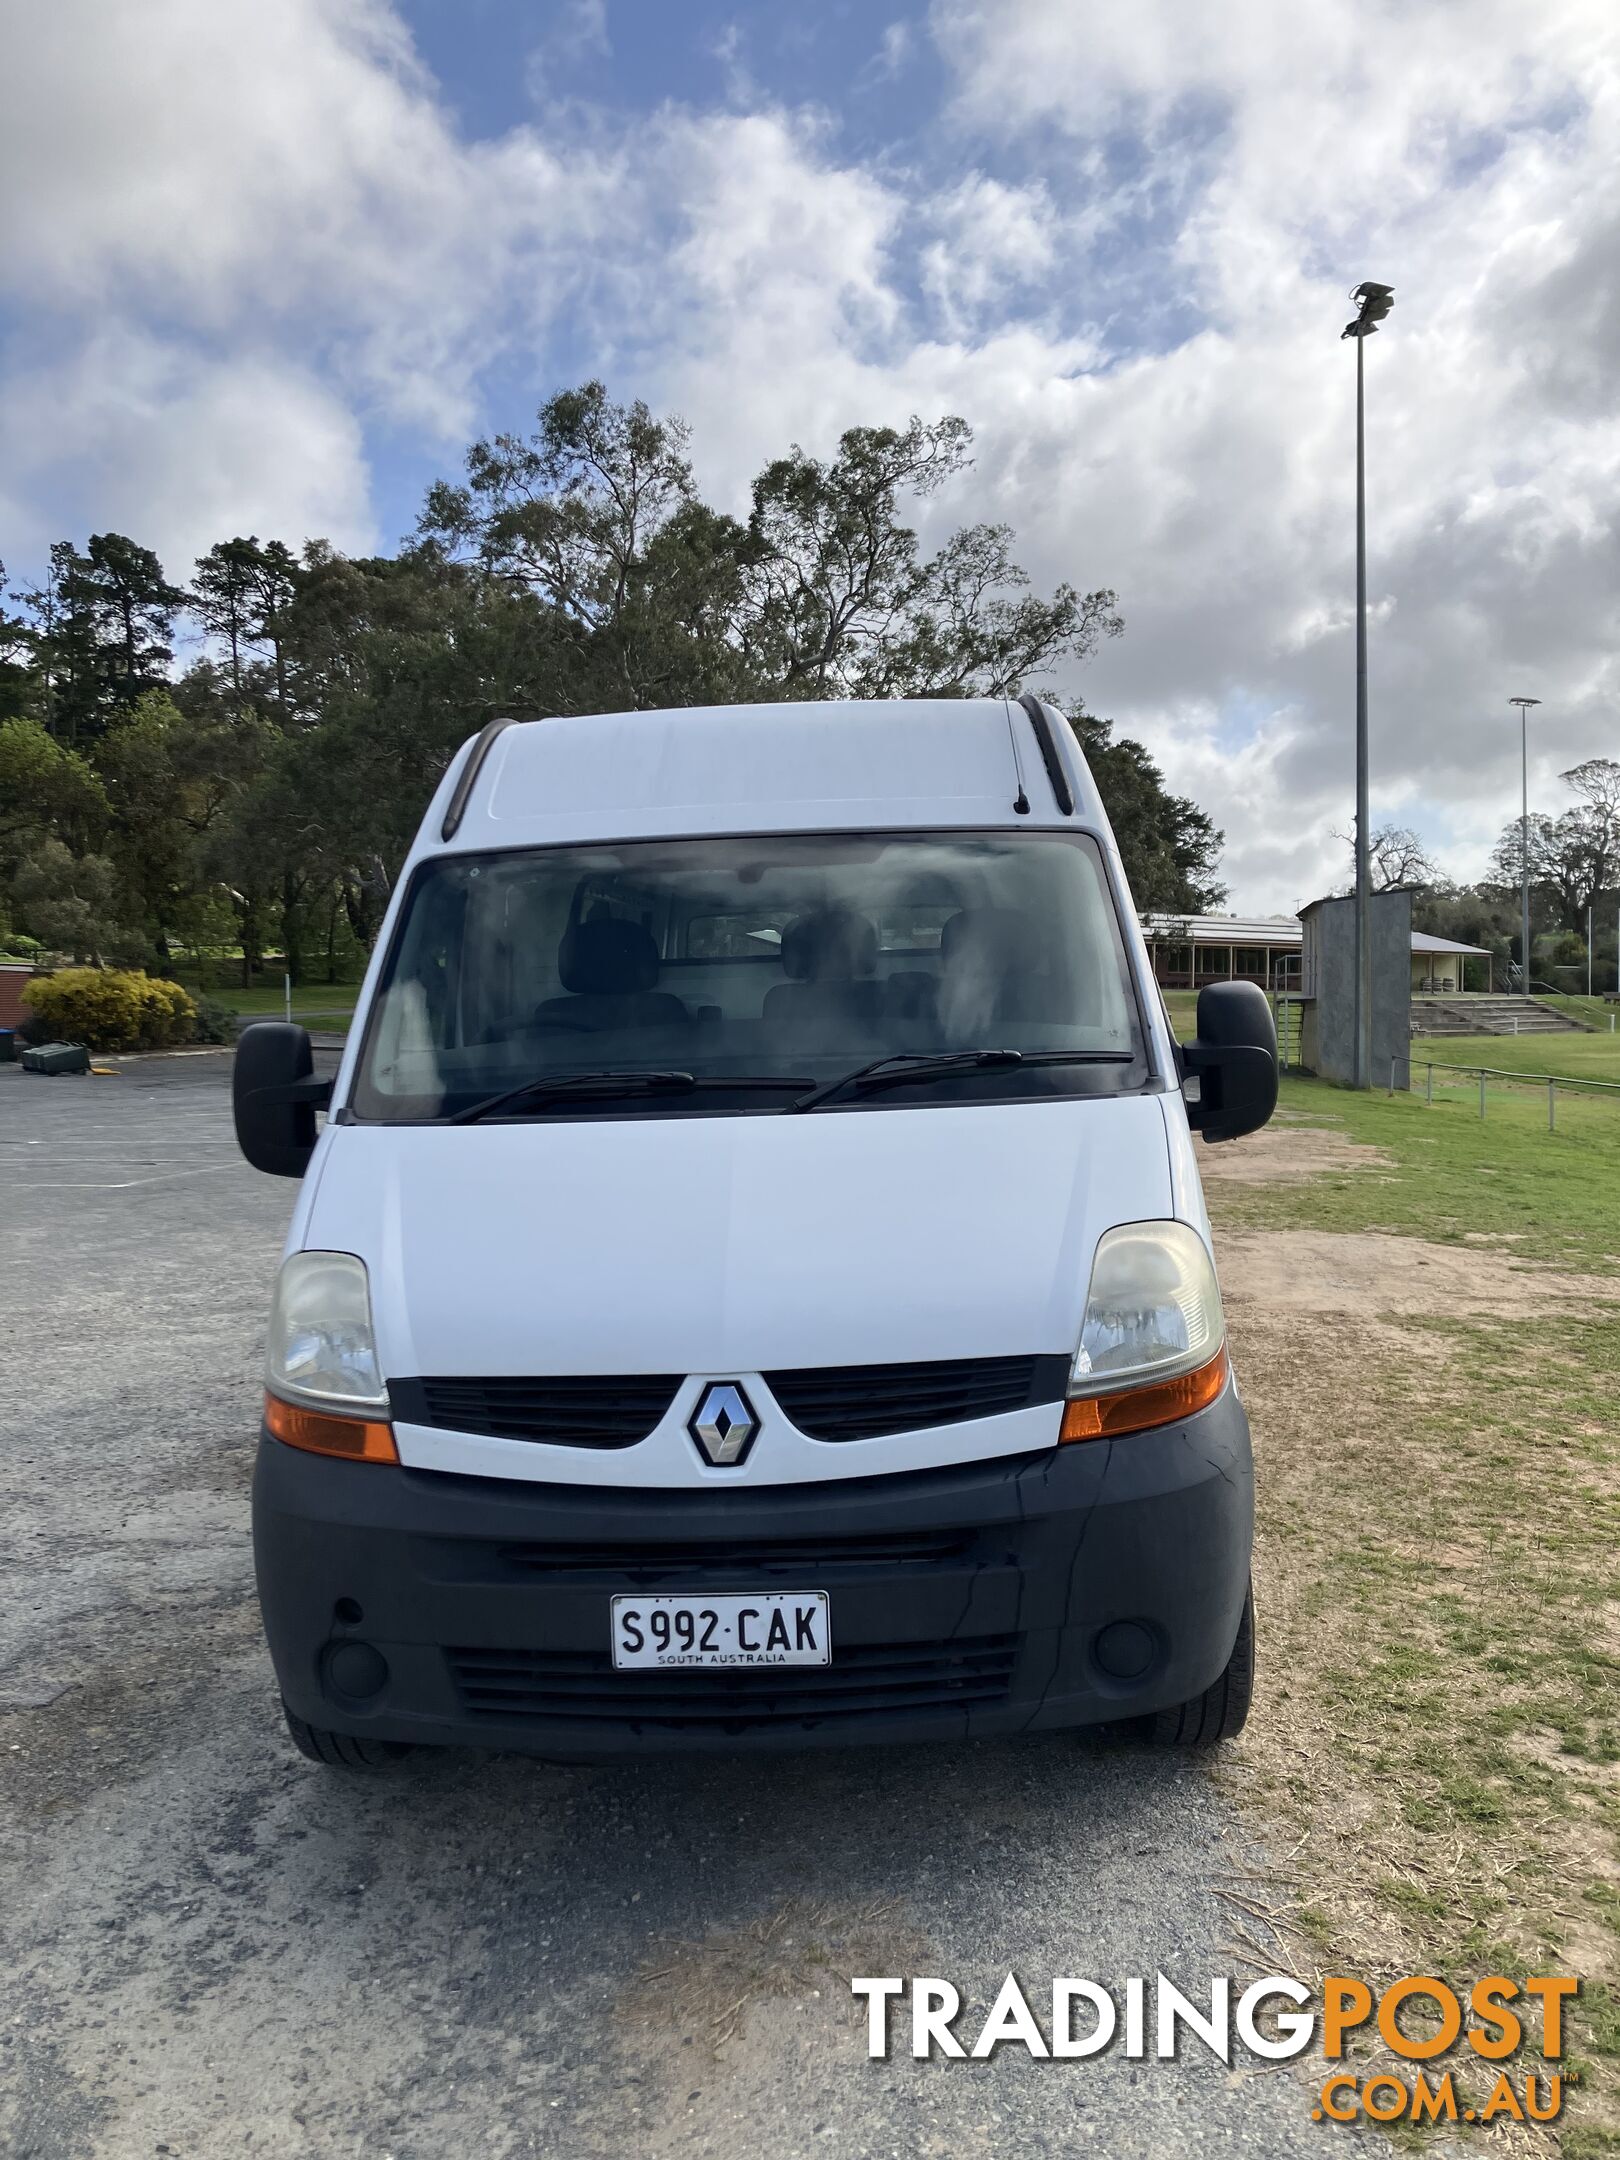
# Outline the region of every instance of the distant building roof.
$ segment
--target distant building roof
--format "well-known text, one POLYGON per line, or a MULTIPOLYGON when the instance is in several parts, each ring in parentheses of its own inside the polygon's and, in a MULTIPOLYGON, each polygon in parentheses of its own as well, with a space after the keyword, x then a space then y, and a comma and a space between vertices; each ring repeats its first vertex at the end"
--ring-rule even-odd
POLYGON ((1280 947, 1299 946, 1304 932, 1297 918, 1289 916, 1240 917, 1225 915, 1179 915, 1163 912, 1145 912, 1140 917, 1146 936, 1176 943, 1266 945, 1280 947))
POLYGON ((1486 956, 1489 949, 1449 940, 1425 933, 1413 931, 1411 941, 1413 953, 1442 954, 1453 954, 1471 956, 1486 956))
MULTIPOLYGON (((1265 946, 1280 949, 1302 946, 1304 929, 1298 918, 1285 916, 1242 917, 1223 915, 1177 915, 1160 911, 1141 913, 1140 920, 1147 938, 1172 944, 1265 946)), ((1488 949, 1413 931, 1410 945, 1414 954, 1488 956, 1488 949)))

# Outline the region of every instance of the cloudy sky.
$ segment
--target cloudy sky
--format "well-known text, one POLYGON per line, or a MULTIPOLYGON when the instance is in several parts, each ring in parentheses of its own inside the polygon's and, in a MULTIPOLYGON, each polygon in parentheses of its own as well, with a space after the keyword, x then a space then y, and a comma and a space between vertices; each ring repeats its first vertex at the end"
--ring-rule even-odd
POLYGON ((1369 347, 1374 817, 1415 824, 1457 875, 1476 874, 1519 794, 1514 692, 1537 695, 1532 798, 1562 808, 1561 768, 1620 748, 1620 10, 1597 0, 839 0, 0 0, 0 558, 25 583, 51 540, 114 527, 157 546, 172 573, 233 531, 387 548, 412 526, 423 489, 480 429, 521 426, 550 388, 591 375, 688 417, 705 490, 740 508, 750 473, 792 439, 825 452, 845 425, 959 411, 976 428, 976 466, 924 523, 1005 518, 1034 577, 1118 588, 1128 628, 1074 683, 1220 820, 1234 906, 1289 909, 1339 878, 1352 789, 1353 345, 1339 342, 1349 285, 1371 276, 1397 288, 1396 314, 1369 347))

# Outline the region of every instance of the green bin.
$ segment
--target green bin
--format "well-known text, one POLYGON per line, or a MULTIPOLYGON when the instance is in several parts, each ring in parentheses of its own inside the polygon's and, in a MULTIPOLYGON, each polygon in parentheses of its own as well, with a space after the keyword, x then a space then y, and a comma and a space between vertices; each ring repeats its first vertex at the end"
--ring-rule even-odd
POLYGON ((71 1073, 89 1073, 90 1057, 86 1047, 78 1044, 50 1043, 24 1050, 21 1061, 24 1071, 52 1075, 71 1073))

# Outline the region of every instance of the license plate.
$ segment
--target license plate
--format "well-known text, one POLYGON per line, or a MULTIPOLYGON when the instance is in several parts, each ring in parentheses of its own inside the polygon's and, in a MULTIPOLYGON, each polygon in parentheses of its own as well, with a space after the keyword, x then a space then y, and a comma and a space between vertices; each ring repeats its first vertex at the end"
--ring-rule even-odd
POLYGON ((829 1609, 825 1592, 690 1596, 619 1596, 612 1599, 612 1655, 615 1668, 822 1666, 830 1663, 829 1609))

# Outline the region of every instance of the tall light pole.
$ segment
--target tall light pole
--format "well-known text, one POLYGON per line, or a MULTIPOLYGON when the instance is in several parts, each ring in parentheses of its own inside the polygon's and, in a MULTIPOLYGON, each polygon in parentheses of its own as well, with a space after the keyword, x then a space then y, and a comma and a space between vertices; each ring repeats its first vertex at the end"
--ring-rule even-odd
POLYGON ((1356 702, 1355 935, 1356 957, 1354 1013, 1355 1044, 1354 1085, 1363 1090, 1371 1085, 1372 1043, 1372 975, 1370 933, 1370 861, 1366 598, 1364 362, 1365 339, 1392 310, 1393 288, 1364 280, 1351 293, 1359 311, 1341 335, 1355 340, 1357 349, 1356 418, 1356 702))
POLYGON ((1528 709, 1538 706, 1541 700, 1529 697, 1512 697, 1507 702, 1519 708, 1521 716, 1521 770, 1522 792, 1521 853, 1521 931, 1522 993, 1529 996, 1531 987, 1530 929, 1530 862, 1528 824, 1527 723, 1528 709))

